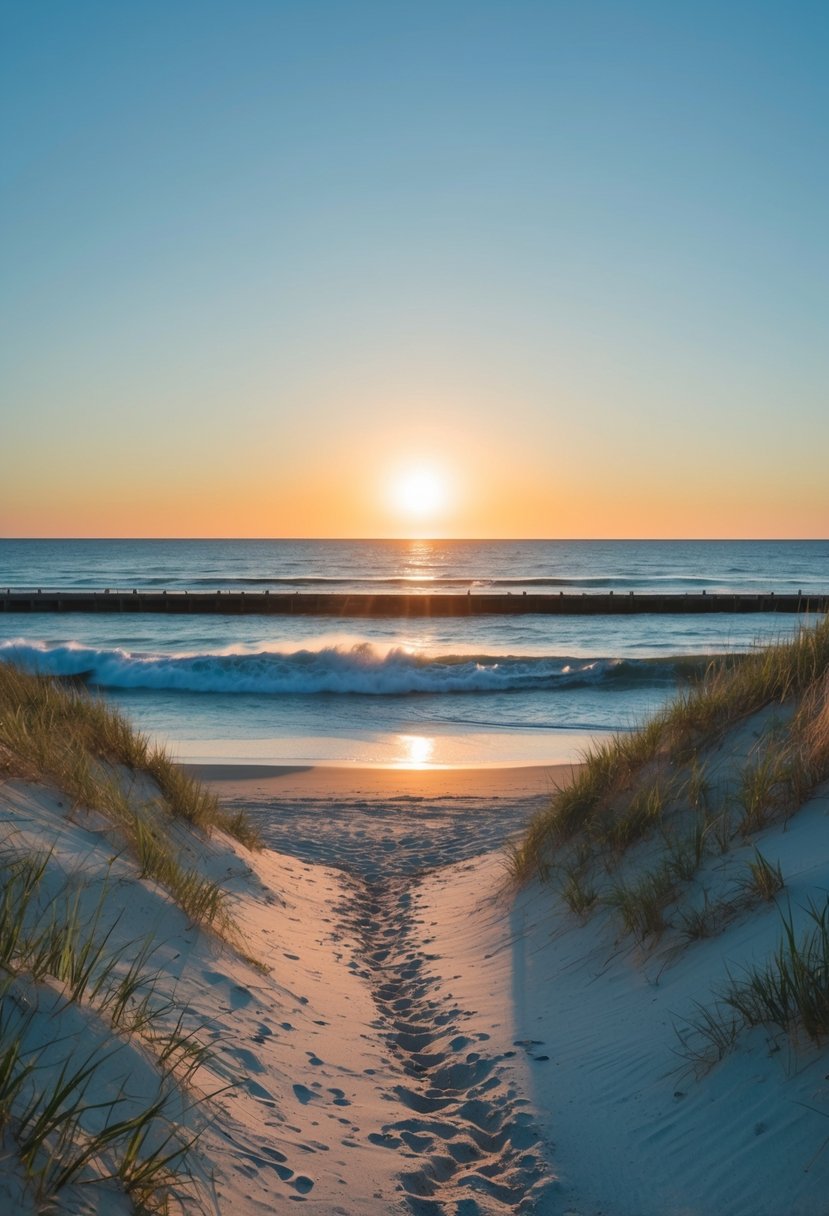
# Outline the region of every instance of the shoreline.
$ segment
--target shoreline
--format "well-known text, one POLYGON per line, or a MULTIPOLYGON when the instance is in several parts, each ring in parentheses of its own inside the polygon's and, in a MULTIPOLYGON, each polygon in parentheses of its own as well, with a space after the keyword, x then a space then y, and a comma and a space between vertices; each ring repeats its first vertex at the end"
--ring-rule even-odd
POLYGON ((240 777, 244 770, 271 777, 297 770, 332 769, 341 772, 406 772, 418 774, 509 770, 520 776, 520 771, 581 764, 586 754, 615 733, 608 729, 560 728, 544 729, 482 730, 474 727, 449 733, 435 732, 426 723, 409 731, 371 729, 361 735, 354 729, 339 735, 306 734, 277 737, 270 735, 252 739, 235 737, 199 739, 150 732, 151 742, 168 750, 178 764, 210 779, 219 768, 240 777))
POLYGON ((200 763, 179 763, 181 770, 209 785, 222 799, 252 797, 258 802, 268 798, 280 799, 363 798, 378 800, 385 798, 492 798, 497 801, 510 796, 517 800, 544 796, 568 783, 582 766, 579 762, 542 765, 505 765, 433 768, 374 767, 354 765, 311 765, 200 763))
POLYGON ((555 790, 573 779, 574 765, 488 769, 396 769, 287 766, 275 769, 217 766, 191 772, 216 794, 227 811, 241 813, 253 824, 266 848, 310 864, 334 867, 351 881, 375 883, 404 879, 494 853, 505 857, 504 849, 523 834, 533 815, 547 806, 555 790))

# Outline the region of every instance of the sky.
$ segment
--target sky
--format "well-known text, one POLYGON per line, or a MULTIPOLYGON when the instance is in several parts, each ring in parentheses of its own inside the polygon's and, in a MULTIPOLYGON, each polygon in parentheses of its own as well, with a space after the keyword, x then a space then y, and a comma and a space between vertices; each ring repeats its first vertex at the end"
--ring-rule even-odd
POLYGON ((826 537, 829 533, 829 299, 829 4, 730 0, 503 0, 236 0, 0 3, 0 536, 826 537))

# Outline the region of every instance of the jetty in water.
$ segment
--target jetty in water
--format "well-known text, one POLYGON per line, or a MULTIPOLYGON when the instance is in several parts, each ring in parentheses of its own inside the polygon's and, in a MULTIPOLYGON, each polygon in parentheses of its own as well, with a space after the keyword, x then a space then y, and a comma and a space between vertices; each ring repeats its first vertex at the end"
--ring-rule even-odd
POLYGON ((221 590, 209 591, 117 589, 83 591, 54 589, 8 590, 0 592, 0 613, 144 613, 352 617, 373 618, 455 617, 494 615, 611 615, 733 613, 824 613, 829 611, 829 595, 796 593, 770 594, 608 592, 598 593, 440 593, 324 593, 221 590))

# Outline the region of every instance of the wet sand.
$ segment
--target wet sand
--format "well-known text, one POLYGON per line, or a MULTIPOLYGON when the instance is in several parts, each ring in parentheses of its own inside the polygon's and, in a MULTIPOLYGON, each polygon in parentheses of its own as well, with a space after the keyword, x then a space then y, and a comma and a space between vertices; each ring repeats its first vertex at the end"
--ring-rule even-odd
POLYGON ((332 798, 387 797, 524 797, 545 795, 569 781, 580 766, 575 764, 461 768, 392 768, 349 766, 289 766, 283 765, 198 763, 180 765, 187 771, 212 785, 222 797, 252 796, 332 798))
POLYGON ((530 818, 547 803, 553 790, 572 779, 573 765, 480 769, 398 769, 327 767, 291 767, 195 765, 184 767, 214 788, 227 810, 243 810, 254 823, 267 847, 311 863, 338 867, 368 882, 418 874, 430 869, 464 861, 501 848, 524 829, 530 818))

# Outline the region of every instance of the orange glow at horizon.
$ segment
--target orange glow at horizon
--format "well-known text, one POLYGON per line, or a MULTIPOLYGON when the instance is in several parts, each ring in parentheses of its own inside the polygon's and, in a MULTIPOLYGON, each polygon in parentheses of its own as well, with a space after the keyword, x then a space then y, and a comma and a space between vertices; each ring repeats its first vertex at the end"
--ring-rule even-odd
POLYGON ((575 451, 565 450, 551 459, 543 448, 529 446, 521 435, 437 432, 413 435, 402 429, 392 435, 376 433, 344 446, 338 436, 321 437, 311 460, 298 455, 276 467, 273 447, 266 443, 224 453, 222 459, 183 461, 180 449, 161 450, 153 465, 141 466, 140 475, 95 453, 80 467, 54 454, 42 459, 38 482, 23 461, 11 467, 0 485, 0 534, 7 536, 419 538, 655 538, 822 538, 825 534, 825 478, 799 470, 796 480, 766 471, 762 511, 757 507, 755 469, 742 473, 726 466, 726 454, 711 448, 705 479, 678 476, 676 464, 652 467, 646 477, 631 478, 628 461, 584 464, 575 451), (418 471, 431 473, 433 480, 418 481, 418 471))

